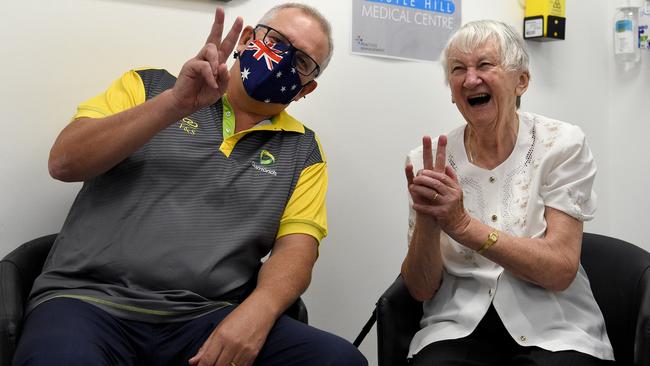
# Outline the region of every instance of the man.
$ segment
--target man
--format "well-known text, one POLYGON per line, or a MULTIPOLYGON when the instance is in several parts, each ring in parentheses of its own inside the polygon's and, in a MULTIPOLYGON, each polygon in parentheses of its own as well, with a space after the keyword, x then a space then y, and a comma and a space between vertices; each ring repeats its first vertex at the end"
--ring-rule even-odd
POLYGON ((275 7, 264 16, 257 27, 243 27, 239 17, 222 41, 224 11, 218 8, 208 41, 196 56, 185 63, 177 79, 163 70, 139 70, 126 73, 101 95, 81 104, 73 121, 61 133, 52 148, 49 165, 51 176, 64 181, 85 181, 31 295, 29 312, 14 361, 16 365, 100 365, 206 365, 231 366, 264 365, 366 365, 364 357, 345 340, 281 315, 309 285, 319 241, 326 235, 325 198, 327 179, 324 156, 314 133, 283 111, 290 103, 312 92, 333 51, 329 24, 317 11, 301 4, 286 4, 275 7), (237 60, 229 72, 224 62, 235 47, 237 60), (271 250, 271 255, 259 269, 260 260, 271 250))

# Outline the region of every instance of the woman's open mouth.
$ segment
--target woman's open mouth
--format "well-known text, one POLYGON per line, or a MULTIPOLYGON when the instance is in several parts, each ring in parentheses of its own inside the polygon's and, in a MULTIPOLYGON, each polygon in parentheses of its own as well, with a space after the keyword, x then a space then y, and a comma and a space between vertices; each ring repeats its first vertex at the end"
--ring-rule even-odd
POLYGON ((486 93, 482 93, 472 96, 468 97, 467 100, 470 105, 470 106, 474 106, 483 105, 489 102, 491 98, 491 95, 486 93))

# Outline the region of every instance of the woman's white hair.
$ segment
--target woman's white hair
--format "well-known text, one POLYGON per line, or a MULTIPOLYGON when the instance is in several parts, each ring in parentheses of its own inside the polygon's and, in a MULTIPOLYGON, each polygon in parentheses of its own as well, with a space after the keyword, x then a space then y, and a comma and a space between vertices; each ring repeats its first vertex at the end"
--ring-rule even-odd
POLYGON ((318 76, 320 76, 329 63, 333 53, 333 43, 331 26, 328 20, 316 9, 308 5, 297 3, 285 3, 273 7, 262 16, 258 23, 261 24, 266 24, 275 18, 275 17, 280 10, 291 8, 295 8, 300 10, 305 14, 316 20, 320 25, 327 37, 328 43, 328 52, 326 57, 320 65, 320 72, 318 76))
POLYGON ((529 67, 529 57, 526 45, 522 37, 507 24, 499 21, 489 20, 478 20, 463 25, 449 40, 443 52, 441 62, 445 75, 445 79, 448 85, 449 79, 448 61, 449 53, 454 49, 464 53, 470 53, 475 49, 484 45, 490 41, 495 41, 499 47, 499 54, 501 58, 501 66, 510 71, 516 71, 527 72, 529 67))

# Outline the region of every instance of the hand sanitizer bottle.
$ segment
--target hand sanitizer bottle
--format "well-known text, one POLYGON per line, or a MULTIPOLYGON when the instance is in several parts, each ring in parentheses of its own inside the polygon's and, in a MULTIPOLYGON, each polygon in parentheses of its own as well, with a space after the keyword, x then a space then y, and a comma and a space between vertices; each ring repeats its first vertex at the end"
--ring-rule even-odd
POLYGON ((633 6, 624 6, 617 9, 615 14, 614 33, 614 53, 617 61, 623 63, 632 64, 640 61, 640 55, 637 38, 638 34, 638 13, 639 7, 633 6))

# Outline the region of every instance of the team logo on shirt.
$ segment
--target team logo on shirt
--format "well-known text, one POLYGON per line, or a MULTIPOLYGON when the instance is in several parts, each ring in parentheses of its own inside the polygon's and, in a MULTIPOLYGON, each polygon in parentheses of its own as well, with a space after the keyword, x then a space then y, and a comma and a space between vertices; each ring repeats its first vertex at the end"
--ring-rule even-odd
POLYGON ((275 162, 275 158, 270 152, 266 150, 261 150, 259 157, 259 164, 254 161, 250 161, 253 168, 259 171, 270 175, 277 176, 277 171, 268 167, 275 162))
POLYGON ((261 165, 270 165, 274 163, 275 162, 275 158, 271 153, 266 150, 262 150, 259 157, 259 161, 261 165))
POLYGON ((250 161, 251 164, 253 168, 259 171, 270 175, 277 176, 277 172, 275 170, 259 165, 253 161, 250 161))
POLYGON ((199 127, 198 123, 194 122, 194 121, 187 117, 186 117, 181 120, 179 124, 179 128, 184 130, 187 134, 195 135, 199 127))

